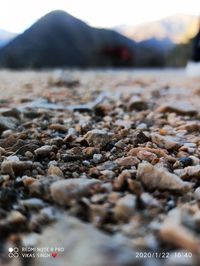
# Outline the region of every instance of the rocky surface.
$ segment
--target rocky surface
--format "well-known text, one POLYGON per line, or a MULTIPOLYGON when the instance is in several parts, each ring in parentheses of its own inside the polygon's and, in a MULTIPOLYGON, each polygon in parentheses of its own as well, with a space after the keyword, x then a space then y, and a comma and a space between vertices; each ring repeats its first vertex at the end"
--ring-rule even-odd
POLYGON ((34 265, 115 266, 148 266, 155 265, 176 266, 190 265, 198 266, 200 258, 199 230, 200 220, 200 147, 199 125, 200 121, 199 92, 199 79, 186 78, 182 72, 163 72, 63 71, 61 76, 76 81, 72 86, 59 80, 56 72, 10 72, 2 71, 0 75, 1 80, 0 85, 1 98, 0 105, 0 265, 36 266, 34 265), (18 247, 21 255, 17 258, 8 258, 8 247, 18 247), (40 251, 26 251, 28 247, 40 248, 40 251), (42 252, 41 248, 50 248, 42 252), (25 258, 25 253, 32 256, 25 258))
MULTIPOLYGON (((91 225, 81 222, 74 218, 65 216, 53 226, 44 231, 43 235, 37 239, 37 246, 43 248, 48 240, 50 246, 56 245, 57 246, 61 246, 65 248, 65 252, 60 252, 60 256, 58 256, 56 261, 57 265, 63 266, 68 265, 87 266, 114 265, 126 266, 133 265, 142 265, 142 261, 139 262, 133 250, 131 249, 131 245, 122 239, 116 239, 103 233, 96 229, 91 225), (63 231, 67 234, 67 238, 63 238, 63 231)), ((49 258, 41 258, 34 262, 33 266, 51 265, 55 265, 51 257, 49 258)))

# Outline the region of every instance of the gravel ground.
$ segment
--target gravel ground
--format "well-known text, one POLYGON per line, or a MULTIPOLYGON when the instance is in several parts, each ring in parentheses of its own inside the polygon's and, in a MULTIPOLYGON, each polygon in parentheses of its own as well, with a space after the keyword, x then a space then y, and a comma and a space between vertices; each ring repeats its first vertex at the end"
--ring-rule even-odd
POLYGON ((71 266, 161 266, 199 266, 200 254, 200 134, 200 78, 191 78, 186 76, 183 70, 169 70, 85 71, 56 70, 36 72, 30 71, 18 72, 0 71, 0 78, 0 214, 0 266, 42 266, 46 265, 71 266))

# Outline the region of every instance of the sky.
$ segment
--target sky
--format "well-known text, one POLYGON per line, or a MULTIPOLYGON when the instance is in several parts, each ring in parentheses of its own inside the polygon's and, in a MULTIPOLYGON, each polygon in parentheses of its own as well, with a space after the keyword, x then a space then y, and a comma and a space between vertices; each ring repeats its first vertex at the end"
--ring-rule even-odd
POLYGON ((61 9, 66 11, 93 26, 100 27, 104 27, 108 28, 120 25, 134 25, 149 21, 156 20, 174 14, 185 14, 200 15, 200 0, 0 0, 0 29, 18 33, 22 32, 31 25, 39 18, 52 10, 61 9))

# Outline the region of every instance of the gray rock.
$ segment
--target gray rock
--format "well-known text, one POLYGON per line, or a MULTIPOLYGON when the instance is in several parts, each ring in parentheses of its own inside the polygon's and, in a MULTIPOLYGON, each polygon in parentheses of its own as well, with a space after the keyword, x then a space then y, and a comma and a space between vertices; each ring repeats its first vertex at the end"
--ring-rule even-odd
POLYGON ((195 190, 194 195, 196 200, 199 201, 200 201, 200 187, 199 187, 195 190))
POLYGON ((148 104, 140 97, 136 95, 135 95, 130 99, 128 107, 129 112, 130 111, 135 110, 139 111, 146 110, 148 108, 148 104))
POLYGON ((139 123, 141 124, 137 125, 136 129, 144 130, 148 128, 147 124, 145 123, 139 123))
POLYGON ((94 130, 88 131, 84 137, 87 142, 89 146, 97 147, 98 148, 102 148, 106 146, 110 140, 112 135, 103 130, 95 129, 94 130))
POLYGON ((37 156, 44 156, 44 157, 49 155, 49 154, 52 150, 52 146, 48 145, 45 145, 39 148, 34 151, 37 156))
POLYGON ((17 119, 20 119, 21 112, 17 109, 15 108, 2 108, 0 109, 0 113, 2 116, 9 117, 13 117, 17 119))
POLYGON ((135 210, 136 206, 136 196, 129 194, 123 197, 118 200, 114 209, 114 212, 115 218, 120 220, 127 221, 133 214, 135 210))
POLYGON ((93 160, 95 163, 99 163, 102 159, 103 158, 102 154, 94 154, 93 156, 93 160))
POLYGON ((44 199, 51 200, 50 189, 51 184, 58 181, 58 180, 62 180, 62 178, 58 176, 38 176, 37 179, 24 176, 23 178, 22 176, 22 180, 25 186, 26 187, 28 188, 31 195, 38 196, 44 199))
POLYGON ((150 193, 146 193, 144 192, 140 195, 140 199, 142 203, 146 206, 155 207, 159 207, 159 201, 153 197, 150 193))
POLYGON ((200 230, 199 226, 200 224, 200 212, 197 205, 189 205, 185 204, 181 209, 181 218, 182 224, 188 228, 197 232, 199 232, 200 230))
POLYGON ((115 147, 120 148, 118 149, 123 149, 128 145, 126 144, 125 144, 123 140, 119 140, 119 141, 115 143, 115 147))
POLYGON ((82 163, 84 166, 89 167, 90 166, 90 162, 88 160, 84 160, 82 163))
POLYGON ((190 103, 186 102, 181 102, 175 101, 177 102, 173 102, 166 104, 162 105, 159 109, 158 111, 161 112, 174 112, 181 115, 193 115, 197 114, 197 111, 190 103))
POLYGON ((100 182, 101 181, 99 181, 95 179, 77 178, 73 178, 73 179, 60 180, 52 184, 50 188, 51 195, 54 201, 59 204, 64 205, 68 205, 72 199, 79 199, 84 196, 86 196, 89 194, 92 187, 100 182))
POLYGON ((106 178, 111 179, 115 177, 115 173, 113 171, 109 170, 105 170, 101 171, 101 175, 102 173, 106 178))
POLYGON ((11 117, 6 117, 0 116, 0 133, 1 133, 5 130, 14 130, 17 126, 18 121, 15 118, 11 117))
POLYGON ((11 178, 14 178, 16 174, 24 174, 22 173, 26 170, 31 170, 32 168, 32 162, 30 161, 19 161, 15 160, 17 161, 3 161, 1 165, 1 172, 7 174, 9 174, 11 178))
POLYGON ((112 171, 118 168, 118 164, 116 162, 110 161, 106 161, 106 162, 102 164, 97 166, 97 169, 101 171, 106 170, 111 170, 112 171))
POLYGON ((190 230, 184 226, 181 222, 181 209, 176 208, 171 211, 168 214, 162 225, 161 225, 159 234, 161 239, 166 243, 170 244, 178 248, 180 248, 189 251, 193 253, 198 253, 199 255, 200 247, 200 243, 198 237, 190 230))
POLYGON ((137 129, 133 131, 130 138, 131 143, 135 146, 137 146, 139 144, 145 143, 149 141, 150 139, 145 135, 147 134, 144 134, 142 130, 137 129))
POLYGON ((160 148, 171 149, 177 149, 182 146, 183 143, 181 143, 180 139, 179 139, 176 137, 168 136, 164 136, 154 133, 152 133, 151 136, 152 142, 153 142, 159 146, 160 148))
POLYGON ((196 165, 192 166, 188 166, 183 169, 177 169, 176 171, 180 178, 185 179, 190 179, 195 178, 199 179, 200 177, 200 165, 196 165))
POLYGON ((35 209, 35 210, 43 208, 46 204, 43 200, 36 198, 32 198, 28 199, 19 201, 19 203, 20 205, 32 210, 35 209))
POLYGON ((109 265, 122 266, 130 266, 135 265, 139 266, 143 265, 142 259, 137 259, 134 250, 128 246, 128 241, 118 240, 99 231, 89 224, 85 224, 79 221, 75 218, 65 216, 60 218, 60 221, 55 224, 51 227, 45 230, 43 234, 38 238, 37 248, 45 247, 48 244, 49 247, 60 247, 64 248, 64 251, 58 251, 55 260, 51 257, 45 258, 38 258, 33 261, 33 266, 54 266, 55 264, 61 266, 105 266, 109 265))

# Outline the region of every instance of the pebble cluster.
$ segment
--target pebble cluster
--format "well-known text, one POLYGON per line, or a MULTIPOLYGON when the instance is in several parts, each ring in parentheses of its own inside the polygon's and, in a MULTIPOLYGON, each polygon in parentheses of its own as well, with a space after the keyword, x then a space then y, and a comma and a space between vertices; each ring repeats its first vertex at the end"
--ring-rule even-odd
MULTIPOLYGON (((59 245, 65 247, 66 252, 57 258, 56 265, 91 266, 103 266, 112 265, 121 266, 142 265, 146 266, 157 265, 173 266, 192 265, 199 266, 200 254, 199 228, 200 222, 200 111, 197 106, 189 101, 188 94, 181 94, 181 100, 176 103, 176 94, 172 94, 173 88, 148 89, 148 83, 142 87, 124 88, 118 96, 114 91, 112 96, 107 96, 91 108, 76 110, 53 110, 46 105, 42 108, 14 107, 8 106, 0 108, 0 241, 1 265, 31 265, 36 266, 51 265, 52 258, 46 259, 10 259, 7 255, 7 246, 17 246, 32 245, 43 247, 48 243, 54 245, 59 238, 59 245), (171 254, 163 258, 148 258, 136 257, 139 251, 153 253, 158 252, 171 254), (175 256, 180 251, 183 256, 175 256)), ((78 103, 82 104, 81 83, 81 75, 78 76, 80 80, 63 85, 61 80, 51 81, 51 86, 66 86, 65 90, 74 90, 78 103)), ((97 96, 98 92, 94 90, 91 94, 91 102, 97 96)), ((101 76, 102 82, 106 82, 107 76, 101 76)), ((194 97, 200 97, 197 92, 194 97)))

